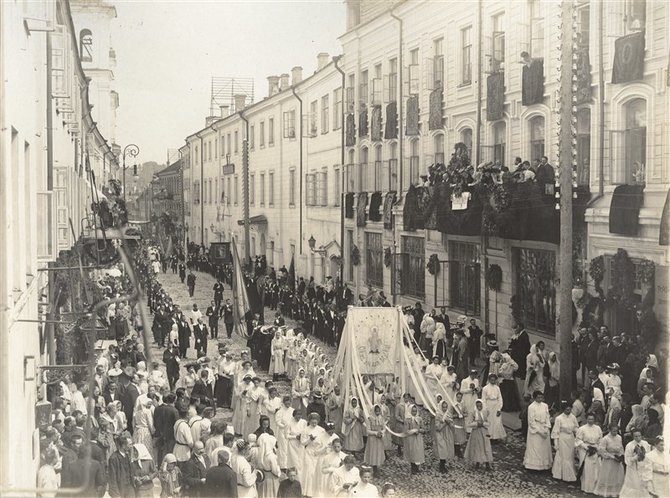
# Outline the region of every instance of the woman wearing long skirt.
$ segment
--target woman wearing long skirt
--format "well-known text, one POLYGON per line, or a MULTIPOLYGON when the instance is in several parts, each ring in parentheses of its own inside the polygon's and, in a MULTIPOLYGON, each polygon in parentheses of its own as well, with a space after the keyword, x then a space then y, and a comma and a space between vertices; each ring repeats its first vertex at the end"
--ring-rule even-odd
POLYGON ((147 399, 147 401, 136 410, 133 417, 133 425, 134 429, 133 436, 133 443, 138 444, 143 444, 149 452, 153 460, 154 457, 153 440, 154 427, 151 409, 152 405, 152 399, 147 399))
POLYGON ((374 405, 373 411, 373 415, 368 418, 368 423, 366 428, 367 436, 367 442, 365 447, 364 462, 373 468, 373 472, 376 477, 378 473, 378 467, 385 462, 385 457, 383 435, 385 431, 386 422, 382 414, 380 405, 374 405))
POLYGON ((455 455, 454 450, 454 435, 453 420, 449 415, 449 405, 447 401, 443 401, 440 405, 440 410, 436 416, 435 425, 435 443, 437 452, 437 456, 440 462, 439 467, 440 472, 447 473, 446 465, 452 461, 455 455))
POLYGON ((528 410, 528 427, 526 447, 523 464, 526 469, 533 470, 547 470, 552 468, 553 458, 551 446, 550 433, 551 422, 548 407, 543 401, 544 397, 541 391, 534 391, 534 402, 529 405, 528 410))
POLYGON ((489 381, 487 385, 482 388, 482 400, 486 409, 489 414, 489 426, 488 431, 491 442, 504 441, 507 435, 502 422, 501 414, 503 406, 503 401, 501 391, 497 383, 497 375, 492 373, 488 377, 489 381))
MULTIPOLYGON (((394 408, 391 400, 387 399, 386 395, 382 395, 380 401, 381 415, 384 421, 384 426, 390 426, 392 409, 394 408)), ((393 451, 393 446, 390 432, 384 429, 382 438, 384 446, 384 451, 393 451)))
POLYGON ((275 422, 277 429, 275 432, 277 439, 277 444, 278 450, 277 452, 279 464, 281 469, 288 469, 288 438, 289 428, 293 420, 294 409, 290 406, 291 400, 289 396, 284 396, 282 400, 282 405, 274 416, 275 422))
POLYGON ((544 368, 546 361, 544 355, 544 342, 540 341, 538 343, 531 346, 530 351, 526 357, 526 377, 524 385, 524 394, 532 394, 536 391, 544 392, 545 388, 544 375, 544 368))
POLYGON ((342 431, 343 408, 343 398, 339 386, 335 385, 332 392, 327 396, 326 407, 327 421, 333 423, 338 432, 342 431))
POLYGON ((235 370, 235 362, 233 361, 231 352, 226 352, 224 356, 220 357, 216 365, 217 371, 215 389, 215 397, 217 401, 217 406, 226 408, 231 407, 233 384, 233 378, 235 370))
POLYGON ((575 443, 575 436, 576 432, 579 427, 576 417, 571 413, 572 407, 567 401, 563 401, 561 405, 564 412, 556 417, 553 429, 552 428, 551 437, 554 442, 556 452, 552 469, 552 476, 556 479, 568 482, 573 482, 577 480, 574 463, 575 443))
POLYGON ((304 368, 300 368, 298 371, 298 377, 294 379, 292 384, 291 393, 293 399, 292 404, 293 408, 303 413, 307 406, 307 402, 310 394, 310 383, 308 378, 306 377, 304 368))
POLYGON ((333 485, 333 473, 343 465, 344 460, 347 455, 342 450, 342 441, 339 439, 333 439, 330 449, 326 453, 321 461, 321 475, 322 473, 321 484, 322 494, 327 497, 333 485))
POLYGON ((624 474, 624 468, 622 463, 624 452, 621 436, 618 433, 618 425, 612 424, 609 429, 609 433, 599 440, 598 450, 601 460, 598 479, 595 487, 594 494, 605 497, 618 497, 623 484, 624 474))
POLYGON ((664 451, 664 441, 662 437, 656 437, 653 442, 653 449, 648 453, 647 457, 652 465, 652 474, 651 491, 652 495, 660 497, 666 495, 669 488, 670 490, 670 457, 664 451))
POLYGON ((135 488, 135 498, 154 498, 153 489, 154 487, 153 480, 158 474, 154 461, 145 445, 139 443, 133 445, 132 449, 131 464, 131 473, 133 484, 135 488))
MULTIPOLYGON (((404 393, 402 401, 396 404, 394 412, 394 423, 395 433, 402 434, 405 430, 405 417, 406 412, 409 414, 408 410, 411 405, 410 402, 410 397, 409 393, 404 393)), ((393 434, 392 440, 398 447, 398 456, 402 456, 404 442, 404 438, 394 435, 393 434)))
POLYGON ((364 430, 363 426, 365 418, 362 411, 358 405, 358 398, 352 397, 350 401, 350 406, 344 413, 343 421, 344 447, 345 451, 354 453, 363 451, 364 447, 363 434, 364 430))
POLYGON ((247 402, 248 394, 251 388, 251 381, 252 377, 250 375, 246 375, 243 379, 241 383, 236 386, 233 407, 232 424, 234 428, 235 434, 246 436, 244 433, 244 423, 247 416, 247 402))
POLYGON ((282 334, 282 330, 278 329, 270 344, 271 352, 270 364, 269 366, 268 375, 272 376, 273 381, 277 381, 279 376, 284 375, 286 372, 284 361, 284 355, 285 349, 284 347, 285 339, 282 334))
POLYGON ((470 430, 470 434, 464 455, 465 460, 470 464, 474 463, 477 468, 483 462, 489 470, 493 461, 492 451, 488 435, 489 419, 489 412, 484 408, 482 400, 476 399, 474 411, 468 414, 467 425, 470 430))
POLYGON ((324 429, 318 425, 320 421, 320 416, 316 413, 312 413, 308 415, 308 425, 303 431, 300 436, 300 442, 304 449, 303 472, 301 480, 303 495, 310 497, 318 497, 321 491, 318 486, 320 482, 317 475, 320 470, 318 466, 319 456, 324 448, 323 445, 326 433, 324 429))
POLYGON ((507 352, 503 352, 501 356, 501 362, 499 368, 499 374, 501 381, 499 386, 500 388, 503 401, 502 412, 513 412, 520 411, 521 407, 520 406, 517 387, 514 378, 514 372, 518 369, 518 365, 507 352))
POLYGON ((646 498, 650 496, 649 491, 651 489, 652 473, 652 465, 647 455, 651 450, 650 445, 642 439, 642 432, 639 430, 633 430, 633 440, 626 445, 624 453, 624 457, 626 465, 626 473, 624 479, 623 485, 619 494, 620 498, 646 498))
POLYGON ((462 458, 463 452, 463 447, 468 441, 466 425, 466 417, 467 413, 462 402, 462 393, 458 392, 456 395, 456 400, 454 405, 449 407, 448 415, 454 420, 454 446, 455 454, 460 458, 462 458))
POLYGON ((582 468, 581 483, 581 490, 587 493, 594 493, 598 479, 599 469, 598 443, 602 437, 602 431, 600 427, 595 424, 595 416, 588 413, 586 425, 581 426, 577 431, 576 436, 576 445, 578 457, 578 468, 582 468))
POLYGON ((257 441, 258 447, 258 468, 264 471, 265 479, 256 484, 258 498, 276 498, 279 487, 279 478, 281 473, 275 448, 277 441, 275 437, 266 433, 260 436, 257 441))
POLYGON ((409 462, 411 466, 411 474, 416 474, 420 471, 419 466, 425 462, 425 453, 423 435, 425 430, 422 418, 419 413, 417 405, 412 405, 409 411, 410 416, 405 421, 405 431, 406 435, 404 445, 404 452, 405 460, 409 462))
POLYGON ((246 395, 246 414, 243 418, 242 436, 246 439, 247 435, 254 433, 258 427, 259 423, 259 400, 262 390, 259 386, 260 380, 258 377, 253 378, 246 395))
POLYGON ((296 467, 298 474, 298 479, 302 484, 303 478, 304 447, 301 443, 300 438, 307 426, 306 420, 302 419, 299 411, 294 410, 287 429, 287 468, 296 467))

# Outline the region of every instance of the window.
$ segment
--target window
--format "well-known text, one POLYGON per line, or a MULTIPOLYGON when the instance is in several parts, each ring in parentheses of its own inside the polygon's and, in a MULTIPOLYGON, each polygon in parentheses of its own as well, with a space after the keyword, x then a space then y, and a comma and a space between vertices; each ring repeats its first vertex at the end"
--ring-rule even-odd
POLYGON ((268 202, 269 206, 273 206, 274 204, 274 172, 270 172, 268 178, 269 183, 268 188, 268 202))
POLYGON ((526 327, 552 335, 555 331, 556 305, 556 295, 554 283, 555 273, 555 255, 553 251, 521 248, 515 248, 513 254, 516 273, 516 297, 518 301, 519 312, 526 327))
POLYGON ((236 205, 238 204, 239 196, 239 186, 238 177, 236 174, 234 177, 234 204, 236 205))
POLYGON ((405 189, 409 188, 410 184, 414 185, 418 185, 420 180, 419 175, 420 175, 419 166, 419 139, 414 139, 410 141, 410 155, 407 162, 408 167, 406 173, 404 184, 405 189))
POLYGON ((265 205, 265 174, 261 172, 259 182, 260 203, 260 205, 263 206, 265 205))
POLYGON ((214 201, 214 202, 218 204, 219 202, 219 182, 218 178, 216 179, 215 180, 214 201))
POLYGON ((269 146, 273 146, 274 144, 274 118, 269 118, 268 123, 268 142, 269 146))
POLYGON ((410 64, 408 70, 409 94, 412 95, 418 95, 420 87, 419 70, 419 65, 418 61, 419 57, 419 49, 418 48, 410 50, 410 64))
POLYGON ((623 157, 618 162, 620 167, 615 167, 613 174, 612 183, 617 184, 641 184, 645 182, 645 177, 647 146, 647 121, 646 100, 637 98, 632 100, 626 104, 624 108, 625 124, 625 129, 623 133, 623 157))
POLYGON ((353 262, 351 256, 355 243, 353 230, 347 228, 347 243, 348 247, 346 253, 347 257, 346 258, 347 265, 346 270, 347 270, 346 275, 348 281, 353 281, 354 273, 354 267, 353 262))
POLYGON ((577 31, 578 33, 577 48, 587 49, 588 51, 590 40, 590 2, 585 2, 585 3, 577 7, 577 31))
POLYGON ((472 80, 472 27, 468 25, 468 27, 461 29, 461 84, 466 85, 471 84, 472 80))
POLYGON ((369 77, 368 72, 369 71, 365 70, 361 72, 359 87, 359 102, 366 104, 368 103, 369 95, 369 77))
POLYGON ((472 136, 473 136, 471 128, 464 128, 460 134, 460 141, 466 146, 469 158, 472 158, 472 136))
POLYGON ((316 182, 315 173, 310 173, 305 175, 305 204, 308 206, 312 206, 316 204, 316 182))
POLYGON ((367 147, 362 147, 360 153, 359 174, 358 179, 359 191, 363 192, 367 191, 368 183, 368 151, 367 147))
POLYGON ((319 205, 324 206, 328 206, 328 176, 327 169, 323 168, 322 172, 320 174, 320 179, 318 197, 318 201, 319 205))
POLYGON ((229 205, 231 204, 231 196, 232 191, 231 186, 231 179, 232 178, 228 177, 226 183, 226 194, 227 192, 226 200, 226 204, 229 205))
POLYGON ((381 63, 374 65, 374 77, 372 81, 372 105, 381 105, 383 97, 382 72, 382 64, 381 63))
POLYGON ((329 95, 324 95, 321 99, 321 133, 324 134, 329 131, 329 95))
POLYGON ((531 161, 538 159, 545 155, 545 125, 544 118, 540 116, 536 116, 530 120, 530 135, 531 139, 530 143, 531 147, 530 153, 531 161))
POLYGON ((295 168, 291 168, 289 172, 289 206, 294 206, 295 204, 295 176, 296 176, 295 172, 295 168))
POLYGON ((444 134, 439 133, 434 136, 434 164, 445 164, 444 149, 444 134))
POLYGON ((421 299, 425 297, 425 259, 424 238, 420 237, 410 237, 402 236, 402 252, 407 254, 407 265, 402 268, 401 282, 402 290, 404 294, 421 299))
POLYGON ((295 138, 295 110, 291 110, 283 113, 283 137, 286 138, 291 138, 289 139, 295 138))
POLYGON ((590 150, 591 144, 590 135, 591 123, 590 108, 582 108, 577 113, 577 184, 580 186, 588 186, 590 175, 590 150))
POLYGON ((536 58, 543 58, 544 54, 544 25, 545 23, 542 8, 542 4, 541 0, 530 0, 530 48, 529 52, 531 57, 536 58))
POLYGON ((354 94, 355 90, 355 75, 351 73, 348 77, 348 85, 346 89, 346 93, 345 97, 346 97, 347 112, 354 112, 355 96, 354 94))
POLYGON ((397 58, 393 58, 389 60, 388 88, 388 102, 396 102, 398 95, 398 88, 397 79, 398 75, 397 58))
POLYGON ((376 192, 381 191, 385 188, 389 181, 385 180, 385 171, 383 170, 382 153, 382 148, 380 144, 374 148, 374 167, 372 179, 372 183, 373 187, 372 190, 376 192))
POLYGON ((502 70, 505 59, 505 34, 503 22, 504 22, 504 13, 500 13, 492 17, 492 26, 493 30, 492 37, 492 50, 491 71, 497 71, 502 70))
POLYGON ((254 206, 255 200, 255 174, 250 174, 249 177, 249 203, 254 206))
POLYGON ((225 155, 225 140, 223 135, 221 136, 220 137, 220 146, 221 156, 224 157, 225 155))
POLYGON ((626 4, 625 23, 627 31, 631 32, 644 30, 646 22, 646 0, 627 0, 626 4))
POLYGON ((333 177, 334 179, 334 206, 340 206, 340 199, 342 194, 341 189, 341 185, 340 168, 334 167, 333 177))
POLYGON ((239 148, 239 134, 237 130, 234 133, 234 153, 236 153, 237 155, 239 148))
POLYGON ((493 126, 493 136, 494 140, 493 153, 493 160, 501 165, 505 165, 505 155, 506 133, 506 125, 503 121, 503 123, 498 123, 493 126))
POLYGON ((265 146, 265 122, 261 120, 260 124, 259 135, 259 144, 261 148, 265 146))
POLYGON ((252 125, 249 128, 249 146, 252 151, 255 147, 255 127, 256 126, 252 125))
POLYGON ((355 154, 353 149, 348 150, 348 161, 345 166, 344 177, 344 184, 345 192, 356 192, 356 177, 354 169, 354 158, 355 154))
POLYGON ((381 233, 377 233, 365 232, 365 253, 366 283, 369 287, 383 288, 383 258, 382 235, 381 233))
MULTIPOLYGON (((630 296, 633 306, 629 308, 622 306, 615 305, 608 308, 605 313, 605 322, 611 331, 630 331, 634 334, 639 333, 640 323, 636 316, 636 311, 641 303, 643 295, 642 283, 639 278, 640 274, 640 266, 641 260, 637 259, 631 258, 632 267, 631 270, 633 277, 632 295, 630 296)), ((615 271, 614 255, 605 255, 605 276, 603 286, 607 290, 614 284, 613 279, 615 271)))
POLYGON ((388 187, 389 191, 398 191, 398 170, 397 147, 397 143, 394 142, 389 145, 389 182, 388 187))
POLYGON ((342 124, 342 111, 343 113, 342 104, 342 87, 334 90, 333 97, 334 95, 333 124, 333 129, 336 130, 341 128, 342 124))
POLYGON ((199 204, 201 195, 200 189, 200 185, 199 181, 195 181, 193 184, 193 198, 194 204, 199 204))
POLYGON ((197 144, 195 147, 195 164, 198 165, 200 161, 199 148, 199 147, 197 144))
POLYGON ((92 62, 93 58, 93 41, 92 32, 88 29, 83 29, 80 33, 80 54, 82 62, 92 62))
POLYGON ((444 53, 443 49, 444 41, 442 37, 433 41, 433 84, 433 88, 436 88, 444 86, 444 53))
POLYGON ((449 265, 448 269, 449 281, 449 292, 450 306, 462 310, 468 315, 480 316, 481 303, 480 280, 480 258, 477 244, 450 241, 449 246, 449 265))
POLYGON ((318 132, 317 122, 318 112, 318 102, 315 100, 310 103, 309 126, 309 136, 315 136, 318 132))
MULTIPOLYGON (((232 150, 231 141, 231 133, 228 133, 227 136, 227 148, 228 154, 231 154, 232 150)), ((197 154, 197 150, 196 148, 196 152, 197 154)))

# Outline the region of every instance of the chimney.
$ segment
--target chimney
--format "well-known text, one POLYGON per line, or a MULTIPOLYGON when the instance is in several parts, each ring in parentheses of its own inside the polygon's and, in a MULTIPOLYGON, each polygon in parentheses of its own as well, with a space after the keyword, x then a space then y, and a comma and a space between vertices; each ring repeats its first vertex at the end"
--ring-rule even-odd
POLYGON ((289 75, 285 73, 280 76, 280 90, 282 91, 288 88, 289 86, 289 75))
POLYGON ((220 105, 220 115, 221 117, 225 117, 229 115, 229 106, 227 105, 220 105))
POLYGON ((277 76, 269 76, 267 77, 268 83, 268 97, 270 97, 278 93, 279 89, 279 77, 277 76))
POLYGON ((328 64, 329 60, 329 54, 324 52, 317 54, 317 71, 322 69, 328 64))
POLYGON ((294 86, 302 81, 302 74, 303 68, 300 66, 296 66, 292 68, 291 73, 291 82, 292 86, 294 86))
POLYGON ((233 96, 234 100, 235 108, 235 112, 239 112, 243 110, 245 108, 246 102, 246 95, 242 94, 236 94, 233 96))

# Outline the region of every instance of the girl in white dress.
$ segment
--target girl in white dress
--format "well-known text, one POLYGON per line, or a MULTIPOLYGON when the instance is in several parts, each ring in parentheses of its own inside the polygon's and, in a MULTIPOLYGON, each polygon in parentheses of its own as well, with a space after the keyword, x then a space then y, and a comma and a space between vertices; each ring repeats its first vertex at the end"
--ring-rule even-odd
POLYGON ((576 417, 571 413, 572 407, 566 400, 561 403, 563 411, 555 420, 554 426, 551 433, 551 437, 554 442, 556 453, 552 469, 552 476, 556 479, 562 480, 568 482, 573 482, 577 480, 574 464, 575 442, 575 436, 576 432, 579 427, 576 417))
POLYGON ((550 432, 551 425, 548 407, 544 402, 544 397, 541 391, 534 391, 534 402, 528 406, 528 427, 526 447, 524 458, 524 468, 531 470, 546 470, 551 469, 553 460, 551 447, 550 432))
POLYGON ((647 456, 651 449, 650 445, 643 439, 641 430, 633 430, 633 440, 626 445, 624 455, 626 466, 626 472, 621 490, 619 496, 622 498, 645 498, 650 496, 649 491, 652 485, 652 464, 647 456))
POLYGON ((319 470, 318 465, 319 456, 324 448, 323 444, 326 433, 324 429, 318 425, 320 421, 320 416, 316 413, 311 413, 308 417, 307 426, 300 435, 300 442, 304 449, 304 454, 303 473, 301 481, 303 494, 304 496, 315 497, 320 496, 321 491, 319 488, 320 479, 318 477, 319 470))
POLYGON ((286 370, 284 362, 285 342, 281 329, 278 329, 275 334, 271 342, 271 357, 268 375, 272 375, 273 381, 277 381, 278 377, 285 374, 286 370))
POLYGON ((609 433, 602 437, 598 445, 598 450, 601 460, 598 479, 594 490, 594 494, 605 497, 618 497, 623 484, 624 474, 623 460, 624 450, 621 437, 618 433, 618 424, 612 424, 609 428, 609 433))
POLYGON ((503 404, 502 394, 497 383, 497 375, 492 372, 489 376, 489 381, 487 385, 482 388, 482 398, 484 406, 489 413, 489 424, 488 431, 491 442, 504 441, 506 438, 506 432, 503 425, 501 415, 503 404))
POLYGON ((578 469, 582 469, 581 482, 581 490, 587 493, 593 493, 598 479, 599 468, 598 444, 602 436, 602 431, 600 427, 595 424, 595 416, 592 414, 588 414, 586 419, 587 423, 578 429, 576 435, 576 445, 578 457, 578 469))

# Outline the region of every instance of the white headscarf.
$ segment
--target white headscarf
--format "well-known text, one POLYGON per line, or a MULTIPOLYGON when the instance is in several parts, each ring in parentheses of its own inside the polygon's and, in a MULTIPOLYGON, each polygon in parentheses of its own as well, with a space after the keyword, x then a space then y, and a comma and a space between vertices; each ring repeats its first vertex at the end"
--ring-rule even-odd
POLYGON ((277 443, 277 439, 273 436, 264 432, 257 440, 258 449, 258 459, 259 467, 263 469, 271 469, 273 465, 270 457, 275 454, 275 447, 277 443))

